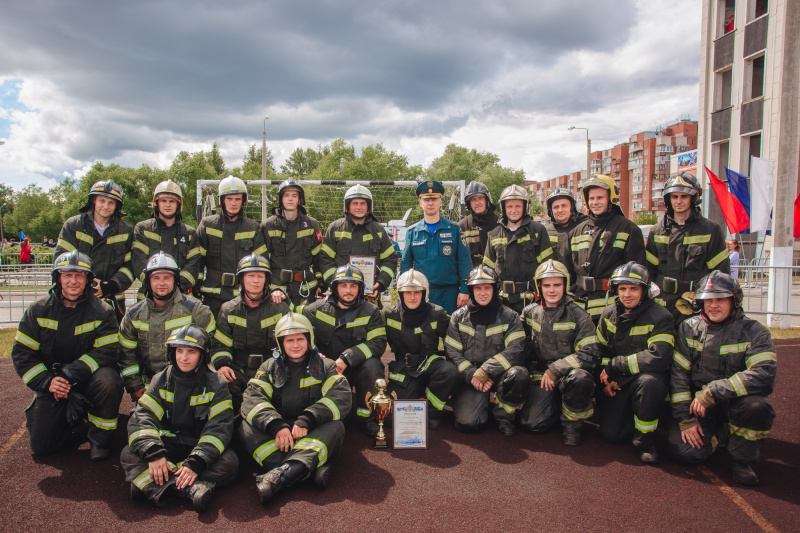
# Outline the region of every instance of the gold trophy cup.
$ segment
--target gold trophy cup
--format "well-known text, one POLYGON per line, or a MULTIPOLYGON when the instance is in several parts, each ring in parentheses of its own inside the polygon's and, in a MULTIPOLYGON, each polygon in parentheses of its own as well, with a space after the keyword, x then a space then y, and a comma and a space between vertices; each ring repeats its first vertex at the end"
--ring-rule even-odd
POLYGON ((386 394, 387 382, 383 379, 377 379, 375 385, 379 392, 374 395, 368 392, 366 396, 366 402, 379 424, 379 430, 376 436, 375 449, 383 449, 387 448, 386 435, 384 431, 384 422, 389 414, 391 413, 393 402, 396 398, 396 394, 392 391, 391 396, 386 394))

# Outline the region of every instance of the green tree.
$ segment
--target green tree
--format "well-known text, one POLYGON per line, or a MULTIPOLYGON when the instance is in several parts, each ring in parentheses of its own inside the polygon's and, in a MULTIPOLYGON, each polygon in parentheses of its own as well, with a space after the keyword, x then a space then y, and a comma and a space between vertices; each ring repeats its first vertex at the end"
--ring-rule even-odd
POLYGON ((634 214, 631 221, 638 225, 652 225, 658 223, 658 216, 654 213, 649 212, 645 211, 641 211, 634 214))
POLYGON ((212 150, 206 156, 208 161, 214 169, 218 176, 222 177, 226 174, 225 163, 219 151, 218 145, 215 141, 212 146, 212 150))
POLYGON ((323 156, 321 147, 316 150, 309 148, 304 149, 300 148, 295 149, 280 169, 282 173, 293 177, 297 179, 304 179, 316 169, 323 156))
MULTIPOLYGON (((256 148, 256 145, 251 145, 248 150, 247 154, 243 158, 243 164, 241 168, 231 169, 230 174, 241 178, 245 180, 258 180, 262 179, 262 147, 256 148)), ((274 164, 274 158, 272 152, 267 147, 266 156, 267 167, 266 178, 269 180, 277 179, 274 164)))

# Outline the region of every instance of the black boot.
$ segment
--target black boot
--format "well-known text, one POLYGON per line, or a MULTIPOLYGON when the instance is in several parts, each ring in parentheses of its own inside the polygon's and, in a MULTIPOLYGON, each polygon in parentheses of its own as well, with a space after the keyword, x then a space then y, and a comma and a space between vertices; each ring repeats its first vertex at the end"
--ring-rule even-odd
POLYGON ((297 461, 289 461, 256 478, 257 487, 262 505, 266 506, 280 490, 291 486, 295 483, 305 478, 308 473, 308 469, 304 464, 297 461))
POLYGON ((133 483, 131 483, 131 501, 138 502, 146 500, 145 494, 133 483))
POLYGON ((581 426, 577 426, 573 424, 563 424, 562 428, 563 442, 565 445, 572 446, 577 446, 581 441, 581 426))
POLYGON ((327 487, 329 483, 330 473, 330 469, 329 465, 323 465, 318 467, 314 474, 314 482, 316 486, 323 489, 327 487))
POLYGON ((429 430, 435 431, 440 429, 442 424, 440 418, 432 418, 432 417, 428 419, 427 425, 429 430))
POLYGON ((511 420, 503 418, 497 418, 496 420, 497 426, 502 435, 506 437, 512 437, 516 435, 517 431, 516 425, 514 424, 513 419, 511 420))
POLYGON ((101 447, 91 442, 90 447, 90 461, 102 461, 108 459, 111 455, 111 450, 108 448, 101 447))
POLYGON ((758 478, 749 463, 738 461, 734 459, 728 454, 727 459, 728 466, 735 481, 741 484, 751 486, 757 486, 759 482, 758 478))
POLYGON ((215 491, 215 482, 195 481, 193 484, 178 491, 179 495, 191 501, 194 509, 197 513, 202 513, 206 511, 210 505, 215 491))
POLYGON ((640 461, 645 464, 658 464, 660 461, 660 457, 653 443, 654 434, 652 432, 648 433, 643 433, 636 431, 633 441, 635 447, 640 461))

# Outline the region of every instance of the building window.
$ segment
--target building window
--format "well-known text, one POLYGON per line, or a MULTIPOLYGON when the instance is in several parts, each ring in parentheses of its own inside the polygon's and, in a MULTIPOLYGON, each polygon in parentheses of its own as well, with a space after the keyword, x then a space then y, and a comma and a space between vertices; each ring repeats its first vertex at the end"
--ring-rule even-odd
POLYGON ((750 0, 748 11, 748 22, 767 14, 769 5, 768 0, 750 0))
POLYGON ((715 74, 714 103, 714 111, 725 109, 731 106, 732 82, 732 69, 729 69, 715 74))
POLYGON ((751 163, 752 161, 751 156, 756 157, 760 157, 761 151, 761 133, 741 138, 741 152, 742 158, 741 165, 742 173, 751 176, 751 163))
POLYGON ((746 101, 763 96, 764 78, 764 55, 753 59, 745 61, 745 74, 744 101, 746 101))
POLYGON ((720 37, 735 30, 735 20, 734 16, 735 10, 735 0, 717 0, 717 18, 718 30, 717 35, 720 37))

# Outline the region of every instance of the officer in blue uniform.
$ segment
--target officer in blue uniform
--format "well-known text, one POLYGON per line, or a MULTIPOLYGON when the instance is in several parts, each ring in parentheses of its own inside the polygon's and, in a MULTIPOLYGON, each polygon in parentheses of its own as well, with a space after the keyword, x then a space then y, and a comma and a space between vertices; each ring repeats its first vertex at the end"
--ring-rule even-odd
POLYGON ((419 183, 416 192, 425 218, 408 229, 400 269, 402 273, 412 268, 424 274, 429 281, 430 290, 429 301, 441 306, 449 315, 468 302, 469 297, 466 285, 466 280, 472 267, 469 251, 462 241, 459 225, 440 216, 444 187, 439 181, 430 180, 419 183))

